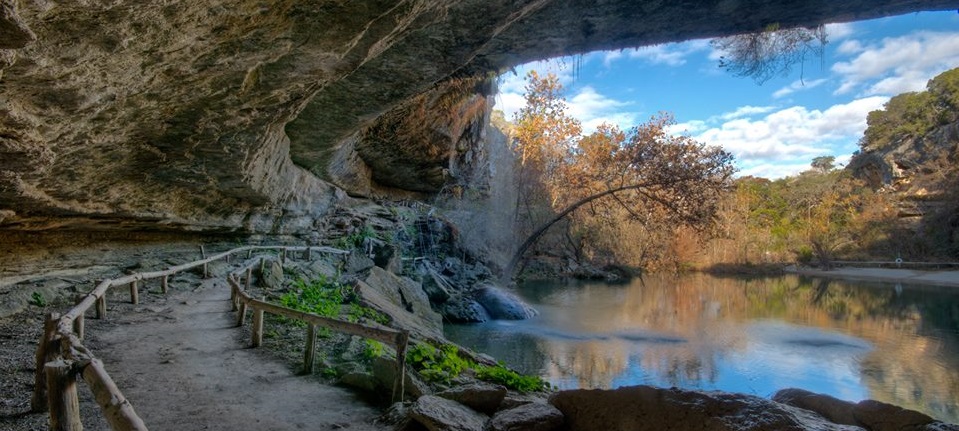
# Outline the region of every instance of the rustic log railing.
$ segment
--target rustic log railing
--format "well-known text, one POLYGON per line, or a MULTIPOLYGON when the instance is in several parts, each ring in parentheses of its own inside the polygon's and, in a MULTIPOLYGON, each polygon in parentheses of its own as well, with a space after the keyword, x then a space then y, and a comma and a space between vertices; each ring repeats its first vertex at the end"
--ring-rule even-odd
POLYGON ((263 334, 264 312, 301 321, 307 323, 306 346, 305 345, 303 373, 312 373, 314 366, 316 335, 316 328, 321 327, 339 332, 371 339, 395 347, 397 373, 392 390, 394 399, 402 397, 405 391, 405 376, 406 372, 405 353, 409 340, 409 331, 370 326, 323 316, 273 304, 250 296, 244 288, 239 274, 245 272, 245 285, 248 289, 252 282, 252 268, 255 263, 229 275, 228 279, 231 289, 231 301, 234 311, 237 311, 237 326, 243 326, 248 310, 253 314, 251 346, 256 347, 262 345, 263 334))
MULTIPOLYGON (((114 431, 146 431, 146 426, 104 368, 102 363, 82 344, 85 314, 93 306, 97 320, 106 318, 106 293, 111 287, 128 286, 132 304, 138 304, 140 281, 161 279, 161 292, 168 293, 169 278, 177 273, 203 266, 203 277, 209 277, 209 263, 244 252, 251 258, 254 251, 279 250, 281 259, 285 261, 288 253, 302 251, 311 260, 313 251, 341 254, 349 252, 329 247, 285 246, 243 246, 208 257, 202 249, 202 259, 158 271, 138 273, 101 281, 91 292, 77 299, 77 304, 64 314, 51 313, 46 317, 43 334, 37 347, 35 383, 31 406, 32 411, 38 412, 48 409, 50 416, 50 430, 82 431, 77 390, 77 376, 81 377, 88 385, 109 424, 114 431)), ((409 336, 408 332, 366 326, 301 312, 254 299, 239 286, 239 277, 232 273, 227 276, 231 289, 231 304, 240 311, 238 323, 242 324, 247 306, 254 311, 254 347, 262 342, 263 311, 303 320, 308 323, 307 350, 304 362, 312 368, 316 326, 320 326, 347 333, 366 337, 393 345, 397 351, 398 378, 394 386, 394 395, 398 386, 402 395, 405 372, 405 351, 409 336)), ((248 287, 252 276, 249 265, 246 269, 246 282, 248 287)))

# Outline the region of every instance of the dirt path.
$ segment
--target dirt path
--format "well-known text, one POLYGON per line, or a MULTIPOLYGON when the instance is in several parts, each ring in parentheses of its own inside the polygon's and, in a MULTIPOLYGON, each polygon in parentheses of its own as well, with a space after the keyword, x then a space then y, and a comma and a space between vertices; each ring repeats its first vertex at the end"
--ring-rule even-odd
POLYGON ((115 320, 109 319, 89 329, 95 343, 94 351, 104 360, 108 371, 151 430, 315 430, 338 429, 365 430, 384 429, 373 424, 371 419, 379 413, 347 390, 322 384, 309 377, 294 376, 289 365, 279 361, 260 349, 250 349, 246 331, 234 327, 235 313, 229 311, 229 291, 222 280, 206 280, 197 290, 167 295, 141 294, 142 304, 115 320))

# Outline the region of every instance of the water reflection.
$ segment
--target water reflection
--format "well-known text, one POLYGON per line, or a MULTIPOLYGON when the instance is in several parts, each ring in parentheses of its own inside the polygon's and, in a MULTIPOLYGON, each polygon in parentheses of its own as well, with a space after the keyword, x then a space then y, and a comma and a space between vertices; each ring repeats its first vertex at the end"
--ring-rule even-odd
POLYGON ((637 384, 734 391, 767 396, 785 387, 799 387, 853 401, 872 398, 920 410, 942 420, 959 423, 959 289, 919 287, 903 285, 831 281, 791 276, 748 280, 693 275, 679 278, 655 277, 622 285, 537 283, 521 286, 517 292, 542 312, 533 320, 448 327, 447 334, 451 339, 498 358, 527 373, 540 374, 561 388, 606 388, 637 384))

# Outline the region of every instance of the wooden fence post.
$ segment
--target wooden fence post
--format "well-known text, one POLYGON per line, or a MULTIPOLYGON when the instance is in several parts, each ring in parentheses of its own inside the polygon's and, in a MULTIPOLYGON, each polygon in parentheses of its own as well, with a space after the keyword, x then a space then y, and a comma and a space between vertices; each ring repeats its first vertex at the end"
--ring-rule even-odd
POLYGON ((262 345, 263 334, 263 330, 264 310, 261 308, 253 307, 252 342, 252 347, 256 348, 262 345))
POLYGON ((168 281, 168 275, 164 275, 162 278, 161 285, 161 290, 164 294, 168 293, 169 286, 168 281))
POLYGON ((403 401, 405 394, 405 390, 406 360, 405 362, 406 351, 409 339, 409 330, 403 330, 398 334, 396 336, 396 362, 397 374, 396 379, 394 382, 393 395, 392 397, 394 401, 399 397, 399 401, 403 401))
POLYGON ((96 310, 96 319, 106 319, 106 297, 105 299, 106 291, 101 296, 97 298, 95 306, 96 310))
POLYGON ((249 249, 247 255, 247 259, 250 259, 252 256, 253 249, 249 249))
POLYGON ((312 261, 312 249, 311 247, 307 247, 306 253, 308 262, 309 261, 312 261))
POLYGON ((35 356, 35 375, 34 390, 31 401, 31 412, 41 412, 46 410, 48 406, 47 397, 47 390, 46 375, 44 369, 45 364, 54 360, 59 355, 60 349, 60 342, 56 332, 60 317, 60 314, 56 312, 50 312, 47 316, 44 325, 44 331, 41 337, 35 356))
POLYGON ((79 405, 76 374, 73 369, 73 363, 61 359, 46 363, 44 367, 46 378, 51 430, 79 431, 83 429, 80 419, 79 405))
POLYGON ((241 300, 239 306, 236 326, 239 327, 243 326, 245 322, 246 314, 247 304, 241 300))
POLYGON ((130 288, 131 302, 133 304, 138 304, 139 300, 138 299, 138 282, 135 280, 130 283, 129 288, 130 288))
POLYGON ((287 256, 287 250, 285 247, 281 249, 280 262, 281 266, 285 265, 287 256))
MULTIPOLYGON (((76 334, 81 341, 84 337, 85 329, 85 311, 76 317, 73 322, 73 329, 76 334)), ((75 304, 79 304, 83 299, 84 297, 78 294, 75 298, 75 304)))
MULTIPOLYGON (((204 278, 204 279, 209 277, 208 264, 204 262, 203 267, 203 274, 202 278, 204 278)), ((201 256, 202 259, 206 259, 206 255, 204 246, 200 244, 201 256)))
POLYGON ((245 287, 248 292, 251 288, 252 280, 252 267, 248 267, 246 271, 246 274, 245 287))
POLYGON ((315 356, 315 349, 317 326, 313 324, 307 324, 306 344, 304 356, 304 367, 302 373, 308 375, 312 374, 314 370, 315 356))
POLYGON ((230 296, 231 306, 231 311, 237 311, 239 307, 239 296, 237 291, 237 287, 235 283, 228 283, 230 287, 231 297, 230 296))

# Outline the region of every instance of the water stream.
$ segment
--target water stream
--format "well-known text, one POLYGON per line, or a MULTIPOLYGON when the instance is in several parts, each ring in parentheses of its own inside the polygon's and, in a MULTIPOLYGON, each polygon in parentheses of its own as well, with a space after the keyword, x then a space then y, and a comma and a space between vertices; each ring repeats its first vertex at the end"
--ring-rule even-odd
POLYGON ((540 315, 527 321, 497 321, 474 325, 447 325, 447 338, 490 355, 523 372, 541 375, 560 388, 612 388, 636 384, 740 392, 767 397, 782 388, 797 387, 853 401, 871 398, 919 410, 941 420, 959 424, 959 289, 882 283, 834 281, 792 276, 756 279, 719 278, 699 274, 679 277, 649 276, 625 284, 537 282, 520 285, 515 292, 540 311, 540 315))

